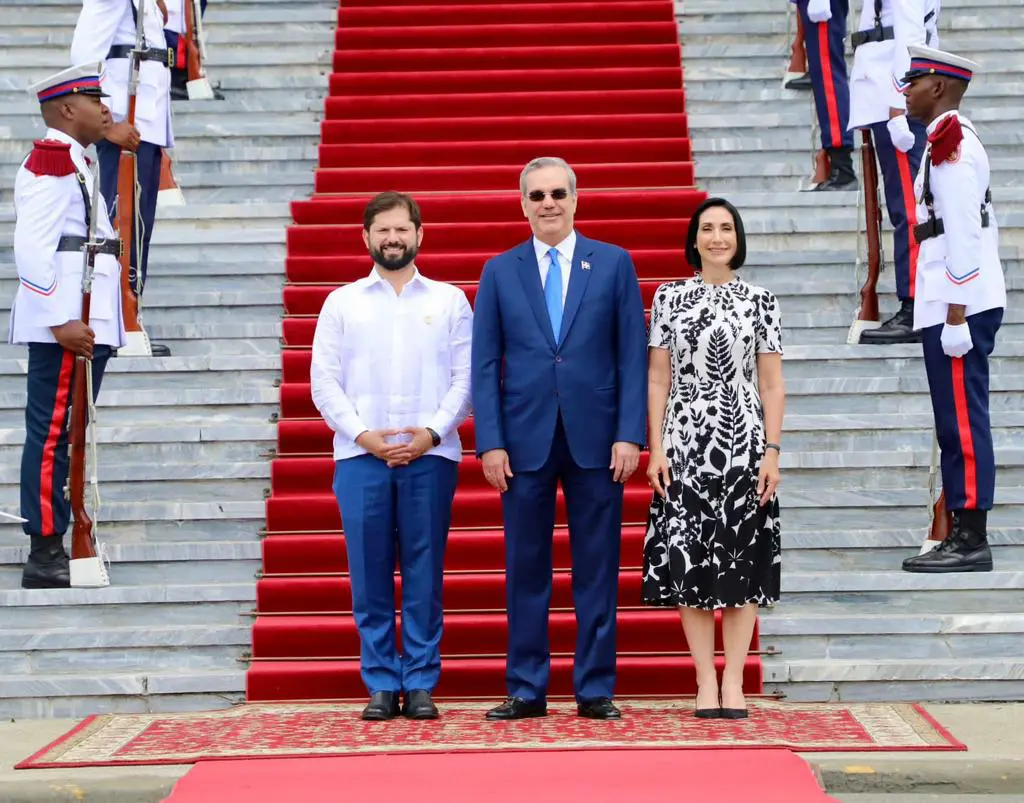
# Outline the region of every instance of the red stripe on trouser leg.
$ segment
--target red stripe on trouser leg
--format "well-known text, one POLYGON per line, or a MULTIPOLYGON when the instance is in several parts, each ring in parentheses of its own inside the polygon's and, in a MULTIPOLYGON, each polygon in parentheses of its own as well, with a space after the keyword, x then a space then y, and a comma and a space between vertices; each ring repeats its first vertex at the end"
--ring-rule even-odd
POLYGON ((914 298, 916 285, 916 272, 919 250, 919 246, 914 233, 914 222, 916 218, 916 202, 914 190, 914 180, 911 171, 908 154, 896 149, 896 158, 899 172, 904 211, 907 221, 907 233, 909 244, 908 258, 910 298, 914 298))
POLYGON ((970 423, 964 371, 964 358, 951 358, 951 364, 953 393, 959 439, 964 463, 965 509, 975 509, 977 505, 977 468, 972 433, 970 423))
POLYGON ((839 119, 838 105, 833 80, 828 26, 827 22, 817 23, 819 46, 819 56, 823 79, 823 91, 825 98, 830 130, 831 141, 836 148, 842 147, 842 134, 839 119))
POLYGON ((56 446, 62 431, 67 410, 75 357, 72 352, 65 350, 62 360, 50 425, 43 449, 40 472, 40 493, 41 535, 53 535, 53 477, 56 446))

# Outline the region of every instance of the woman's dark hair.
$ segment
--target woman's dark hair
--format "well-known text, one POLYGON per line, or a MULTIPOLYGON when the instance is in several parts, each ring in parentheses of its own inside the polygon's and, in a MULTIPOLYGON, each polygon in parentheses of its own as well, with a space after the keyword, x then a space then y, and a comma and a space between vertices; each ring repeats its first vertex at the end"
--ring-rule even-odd
POLYGON ((746 258, 746 246, 745 231, 741 217, 737 209, 729 202, 723 198, 713 197, 705 200, 692 215, 687 233, 686 248, 685 253, 688 261, 695 271, 700 272, 702 269, 701 258, 697 248, 697 238, 702 214, 710 208, 721 207, 729 211, 733 220, 736 237, 736 251, 729 263, 730 268, 737 270, 743 266, 746 258))
POLYGON ((398 208, 405 208, 408 212, 410 220, 418 231, 421 227, 422 221, 420 209, 416 201, 409 195, 393 191, 386 191, 377 195, 369 202, 364 211, 363 225, 365 230, 369 231, 377 215, 398 208))

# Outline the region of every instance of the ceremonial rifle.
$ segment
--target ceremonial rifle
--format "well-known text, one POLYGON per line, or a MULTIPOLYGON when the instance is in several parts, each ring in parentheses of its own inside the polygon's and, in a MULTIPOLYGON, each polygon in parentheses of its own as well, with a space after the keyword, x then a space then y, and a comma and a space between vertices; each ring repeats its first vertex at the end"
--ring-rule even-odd
MULTIPOLYGON (((95 530, 96 526, 86 510, 85 497, 86 451, 86 435, 93 408, 92 360, 81 355, 76 355, 73 377, 69 432, 70 452, 69 474, 67 491, 74 520, 70 566, 70 583, 72 587, 104 587, 109 585, 109 577, 101 547, 97 543, 95 530)), ((82 277, 82 323, 89 327, 91 303, 91 293, 97 250, 103 243, 96 240, 97 217, 101 208, 99 201, 99 170, 94 174, 90 206, 87 210, 88 229, 82 277)), ((78 173, 79 181, 84 182, 84 177, 78 173)))
POLYGON ((198 7, 198 0, 184 0, 185 34, 186 47, 187 81, 186 86, 189 100, 207 100, 214 99, 215 95, 205 72, 206 58, 205 46, 203 34, 201 8, 198 7))
MULTIPOLYGON (((153 352, 139 319, 139 307, 141 300, 142 222, 138 200, 138 170, 137 155, 126 148, 122 148, 119 161, 115 226, 123 246, 120 259, 121 277, 122 315, 128 342, 118 351, 121 356, 151 356, 153 352), (131 256, 134 250, 138 267, 133 282, 131 271, 131 256)), ((129 55, 129 75, 126 122, 134 128, 136 116, 136 105, 142 56, 146 49, 144 29, 145 0, 139 0, 136 21, 136 45, 129 55)))
POLYGON ((876 328, 880 325, 878 307, 877 286, 883 262, 881 242, 882 216, 878 191, 879 184, 875 152, 870 131, 862 130, 862 145, 861 149, 864 192, 864 205, 866 221, 867 265, 867 273, 865 281, 859 292, 860 302, 857 314, 851 326, 848 337, 848 344, 859 344, 861 333, 867 329, 876 328))

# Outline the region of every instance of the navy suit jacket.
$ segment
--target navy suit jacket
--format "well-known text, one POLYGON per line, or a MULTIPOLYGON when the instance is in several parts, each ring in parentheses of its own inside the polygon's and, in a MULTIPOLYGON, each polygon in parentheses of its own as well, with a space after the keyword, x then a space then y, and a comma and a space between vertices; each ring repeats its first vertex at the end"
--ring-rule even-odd
POLYGON ((484 267, 474 306, 472 357, 472 391, 477 455, 496 448, 508 450, 512 472, 539 470, 548 458, 559 411, 573 459, 582 469, 608 468, 613 442, 622 441, 645 445, 647 383, 646 368, 646 325, 640 288, 630 255, 622 248, 577 234, 560 333, 553 333, 545 303, 533 239, 489 260, 484 267))

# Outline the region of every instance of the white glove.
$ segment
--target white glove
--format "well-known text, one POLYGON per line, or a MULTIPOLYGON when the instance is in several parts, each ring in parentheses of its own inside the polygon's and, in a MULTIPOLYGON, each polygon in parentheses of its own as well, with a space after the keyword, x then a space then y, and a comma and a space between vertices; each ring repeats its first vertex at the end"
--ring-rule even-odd
POLYGON ((966 322, 959 325, 944 324, 940 338, 943 351, 946 355, 952 358, 964 357, 973 347, 973 342, 970 332, 969 326, 966 322))
POLYGON ((905 153, 912 149, 916 142, 915 136, 910 129, 906 114, 888 119, 887 128, 894 146, 901 152, 905 153))
POLYGON ((828 21, 832 18, 831 0, 809 0, 808 7, 808 17, 812 22, 817 23, 828 21))

